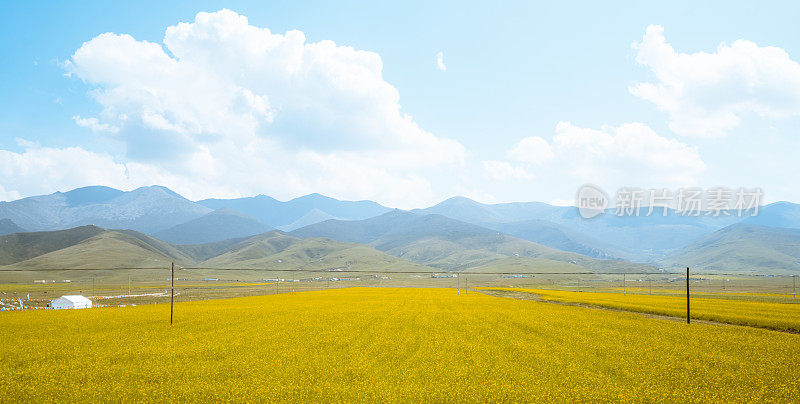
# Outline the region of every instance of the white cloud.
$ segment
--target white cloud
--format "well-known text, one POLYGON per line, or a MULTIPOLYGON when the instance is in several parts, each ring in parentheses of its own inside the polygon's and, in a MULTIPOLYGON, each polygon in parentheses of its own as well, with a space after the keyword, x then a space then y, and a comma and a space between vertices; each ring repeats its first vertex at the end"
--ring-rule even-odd
POLYGON ((300 30, 277 34, 249 24, 247 18, 226 9, 215 13, 199 13, 193 22, 167 27, 163 45, 112 33, 104 33, 83 44, 64 66, 69 74, 91 85, 91 96, 103 107, 97 118, 73 118, 77 124, 105 133, 125 147, 124 161, 141 165, 139 171, 152 174, 151 183, 162 183, 190 196, 225 196, 261 193, 289 196, 315 191, 348 198, 373 198, 387 203, 408 206, 434 194, 425 173, 459 168, 464 163, 465 149, 457 141, 436 136, 420 128, 401 108, 398 91, 383 79, 380 55, 327 41, 308 43, 300 30), (198 195, 197 178, 203 178, 202 195, 198 195))
POLYGON ((502 180, 506 180, 510 179, 521 180, 533 179, 535 176, 528 172, 524 168, 513 166, 509 162, 502 161, 491 160, 489 161, 484 161, 483 164, 484 170, 491 179, 502 180))
POLYGON ((118 127, 105 123, 100 123, 98 119, 93 117, 87 118, 83 118, 79 116, 73 116, 72 118, 78 126, 85 127, 90 129, 94 132, 102 132, 115 133, 119 131, 118 127))
POLYGON ((437 67, 437 69, 441 71, 446 72, 446 67, 443 61, 443 52, 438 52, 436 59, 437 67))
POLYGON ((634 44, 637 62, 651 69, 657 79, 656 83, 639 83, 629 88, 631 93, 654 104, 670 115, 670 129, 680 134, 702 136, 725 136, 729 131, 738 126, 745 115, 752 114, 768 118, 777 118, 800 115, 800 64, 791 59, 787 52, 777 47, 760 47, 755 43, 740 39, 729 45, 723 43, 718 46, 715 53, 678 53, 666 41, 661 26, 651 25, 647 29, 642 41, 634 44))
MULTIPOLYGON (((609 189, 625 186, 658 186, 681 187, 696 185, 699 174, 706 169, 697 149, 675 140, 663 137, 642 123, 627 123, 617 127, 594 129, 578 127, 568 122, 559 122, 556 126, 555 135, 550 143, 539 137, 527 137, 508 152, 509 156, 537 167, 537 177, 573 184, 597 183, 609 189)), ((493 162, 491 169, 498 173, 497 177, 512 177, 515 169, 509 163, 493 162)), ((524 166, 515 168, 524 171, 524 166)))
POLYGON ((546 140, 540 137, 528 137, 521 140, 516 147, 507 152, 508 156, 516 160, 533 164, 539 164, 547 162, 553 159, 554 155, 549 145, 546 140))
POLYGON ((0 182, 2 186, 0 197, 5 200, 15 199, 23 195, 30 195, 51 193, 55 190, 70 189, 87 185, 104 184, 118 186, 125 186, 129 184, 126 165, 115 162, 111 156, 104 154, 96 154, 77 147, 72 147, 61 149, 40 147, 35 144, 27 144, 28 148, 20 153, 0 149, 0 182))
POLYGON ((640 184, 666 184, 674 186, 689 186, 697 183, 697 175, 706 168, 697 149, 675 140, 662 137, 643 123, 627 123, 618 127, 599 130, 577 127, 568 122, 559 122, 556 127, 556 135, 553 139, 554 148, 567 169, 590 182, 594 178, 616 179, 629 182, 629 186, 640 184))

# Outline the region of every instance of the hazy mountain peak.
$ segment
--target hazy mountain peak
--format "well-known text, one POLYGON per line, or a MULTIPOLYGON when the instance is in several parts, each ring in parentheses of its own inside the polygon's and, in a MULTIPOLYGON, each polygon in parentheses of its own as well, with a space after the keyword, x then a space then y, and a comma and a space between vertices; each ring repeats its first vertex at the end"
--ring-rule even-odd
POLYGON ((179 194, 164 186, 158 185, 152 185, 150 186, 143 186, 129 192, 131 194, 159 195, 166 195, 186 200, 189 200, 179 194))
POLYGON ((0 219, 0 236, 9 234, 25 232, 26 230, 19 226, 10 219, 0 219))
POLYGON ((317 193, 313 193, 282 202, 267 196, 261 195, 254 197, 231 199, 208 199, 197 202, 212 209, 218 209, 222 207, 229 207, 250 215, 265 223, 275 227, 290 228, 304 220, 303 225, 312 223, 307 220, 314 216, 318 216, 320 221, 329 218, 339 218, 347 220, 359 220, 379 215, 391 209, 372 201, 343 201, 317 193), (326 215, 321 215, 317 212, 324 212, 326 215))
POLYGON ((481 203, 464 196, 453 196, 441 202, 434 206, 447 206, 460 205, 464 205, 485 206, 481 203))
POLYGON ((800 229, 800 205, 790 202, 783 201, 777 202, 761 207, 757 216, 753 216, 744 218, 743 223, 763 226, 792 228, 795 229, 800 229))
POLYGON ((291 200, 302 200, 306 199, 315 200, 331 200, 335 199, 321 194, 319 193, 312 193, 310 194, 309 194, 294 198, 291 200))
POLYGON ((341 219, 317 208, 313 208, 308 212, 304 215, 295 221, 288 225, 282 226, 281 225, 280 229, 286 231, 290 231, 309 225, 333 219, 341 219))
POLYGON ((246 214, 230 208, 224 207, 188 221, 155 233, 156 237, 175 244, 202 244, 255 235, 270 230, 269 226, 246 214))
POLYGON ((85 187, 77 188, 62 194, 66 199, 66 201, 69 206, 77 206, 101 203, 105 202, 124 194, 124 191, 104 186, 89 186, 85 187))

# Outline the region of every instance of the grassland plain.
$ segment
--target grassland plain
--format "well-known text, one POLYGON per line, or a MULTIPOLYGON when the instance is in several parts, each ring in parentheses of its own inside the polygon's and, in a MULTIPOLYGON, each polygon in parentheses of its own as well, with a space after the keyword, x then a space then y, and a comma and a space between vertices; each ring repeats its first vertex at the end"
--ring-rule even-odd
MULTIPOLYGON (((732 324, 752 326, 784 331, 800 332, 800 299, 792 299, 789 295, 780 302, 763 301, 759 299, 760 295, 755 295, 756 300, 737 300, 726 298, 691 298, 691 318, 714 321, 732 324)), ((674 296, 589 292, 580 292, 540 289, 510 288, 485 288, 488 289, 524 292, 539 295, 542 299, 570 303, 578 303, 623 310, 679 317, 686 317, 686 296, 674 296)))
POLYGON ((751 328, 670 322, 631 314, 487 296, 479 293, 457 294, 454 289, 352 288, 315 292, 180 303, 176 305, 176 323, 169 327, 169 305, 65 311, 5 312, 0 317, 0 401, 15 402, 88 401, 414 401, 585 401, 706 402, 710 401, 793 402, 800 394, 800 335, 751 328))

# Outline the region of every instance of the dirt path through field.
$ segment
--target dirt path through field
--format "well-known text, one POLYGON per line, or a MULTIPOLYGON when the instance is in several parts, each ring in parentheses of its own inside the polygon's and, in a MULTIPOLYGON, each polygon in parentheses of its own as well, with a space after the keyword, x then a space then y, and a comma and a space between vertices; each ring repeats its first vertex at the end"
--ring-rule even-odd
MULTIPOLYGON (((526 292, 503 290, 479 289, 470 291, 484 294, 489 296, 516 299, 519 300, 530 300, 539 302, 569 306, 574 306, 602 310, 637 314, 645 317, 676 322, 685 322, 685 317, 680 317, 640 312, 615 308, 604 307, 604 306, 585 303, 566 302, 544 299, 538 294, 526 292)), ((724 326, 737 327, 756 328, 792 334, 800 334, 800 333, 792 331, 778 330, 762 327, 757 327, 714 321, 692 318, 692 323, 703 324, 711 324, 724 326)))

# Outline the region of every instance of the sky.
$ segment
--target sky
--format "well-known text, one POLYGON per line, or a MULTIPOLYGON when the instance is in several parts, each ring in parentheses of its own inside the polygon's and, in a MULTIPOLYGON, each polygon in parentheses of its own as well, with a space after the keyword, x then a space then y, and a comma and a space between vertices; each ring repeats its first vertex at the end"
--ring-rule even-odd
POLYGON ((6 3, 0 23, 0 201, 102 184, 125 190, 158 183, 192 199, 268 195, 283 200, 315 192, 342 199, 368 199, 399 208, 424 207, 458 194, 483 202, 536 201, 571 204, 580 185, 594 184, 610 192, 620 188, 759 187, 768 201, 800 201, 800 189, 791 181, 800 174, 796 156, 800 143, 800 3, 791 2, 614 2, 610 5, 597 2, 369 2, 211 1, 110 3, 86 1, 76 5, 62 2, 6 3))

